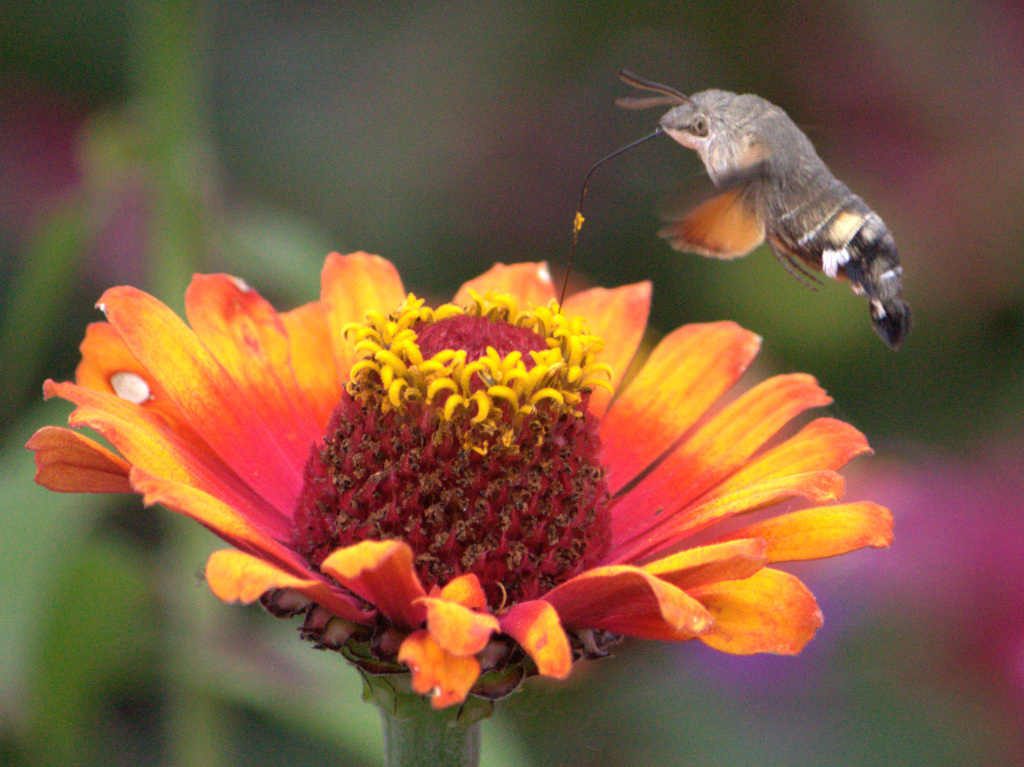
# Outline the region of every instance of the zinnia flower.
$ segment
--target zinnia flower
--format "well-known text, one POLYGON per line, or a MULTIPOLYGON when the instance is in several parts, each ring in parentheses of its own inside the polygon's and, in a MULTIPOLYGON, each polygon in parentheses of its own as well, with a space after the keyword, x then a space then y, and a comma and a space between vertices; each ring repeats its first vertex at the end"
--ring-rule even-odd
POLYGON ((831 506, 843 493, 839 467, 870 448, 857 430, 832 418, 817 418, 783 439, 776 435, 800 413, 831 401, 810 375, 778 375, 721 404, 759 350, 759 338, 729 322, 685 326, 663 338, 630 381, 624 375, 640 345, 649 305, 650 284, 584 291, 557 307, 550 277, 542 264, 499 265, 462 288, 452 303, 433 310, 405 291, 392 264, 361 252, 326 260, 320 300, 280 315, 250 287, 226 275, 197 276, 186 294, 187 324, 154 298, 131 287, 112 288, 99 301, 107 320, 88 327, 75 383, 45 382, 45 394, 74 402, 70 425, 95 429, 117 453, 74 431, 48 426, 32 436, 40 484, 57 491, 134 493, 201 522, 233 547, 211 555, 205 574, 212 592, 225 601, 260 602, 277 615, 304 614, 303 635, 319 646, 335 649, 371 673, 412 672, 412 688, 441 709, 474 695, 496 699, 533 674, 564 679, 576 658, 601 656, 620 635, 663 640, 694 639, 727 653, 797 653, 823 621, 811 592, 795 577, 770 565, 824 557, 891 542, 892 515, 870 501, 831 506), (797 497, 813 507, 784 514, 738 518, 797 497))

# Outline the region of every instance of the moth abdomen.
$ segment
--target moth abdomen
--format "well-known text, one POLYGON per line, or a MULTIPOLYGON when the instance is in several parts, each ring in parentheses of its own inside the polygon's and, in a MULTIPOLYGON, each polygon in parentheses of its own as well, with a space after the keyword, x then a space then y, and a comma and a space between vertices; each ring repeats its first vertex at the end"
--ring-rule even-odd
POLYGON ((845 248, 849 256, 845 269, 847 278, 856 283, 869 298, 885 299, 894 297, 900 293, 902 268, 900 264, 895 241, 889 230, 876 214, 869 212, 863 223, 850 239, 845 248))
POLYGON ((833 278, 842 273, 841 268, 849 259, 848 244, 874 214, 860 198, 853 194, 841 183, 833 179, 833 183, 814 196, 792 205, 776 215, 769 225, 775 240, 784 246, 787 251, 833 278))
POLYGON ((846 246, 851 257, 844 267, 844 272, 854 288, 866 295, 869 300, 872 321, 876 331, 890 347, 898 350, 912 326, 912 315, 908 304, 901 298, 902 282, 902 271, 894 238, 880 218, 873 212, 846 246))
POLYGON ((832 278, 848 280, 854 292, 865 295, 869 299, 872 322, 877 332, 890 347, 898 349, 912 326, 910 307, 901 298, 902 272, 895 240, 882 219, 859 198, 837 182, 835 188, 787 218, 779 216, 779 232, 769 238, 777 246, 782 245, 786 251, 832 278))

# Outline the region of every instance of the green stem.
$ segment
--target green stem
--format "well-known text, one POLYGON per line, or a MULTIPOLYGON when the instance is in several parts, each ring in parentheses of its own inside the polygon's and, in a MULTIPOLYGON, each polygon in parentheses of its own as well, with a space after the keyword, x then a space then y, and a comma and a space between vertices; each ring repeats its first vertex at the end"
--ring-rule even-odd
POLYGON ((366 686, 364 697, 376 704, 381 714, 385 748, 385 764, 389 767, 476 767, 480 760, 481 734, 481 720, 490 714, 492 707, 489 703, 472 698, 462 705, 436 711, 427 699, 410 691, 408 675, 379 676, 373 677, 364 675, 366 686))
POLYGON ((199 0, 141 0, 134 5, 131 68, 134 93, 145 117, 146 140, 144 147, 150 201, 148 259, 150 265, 149 290, 177 309, 176 297, 181 296, 192 275, 203 262, 208 250, 209 201, 203 197, 216 173, 207 158, 203 83, 207 52, 199 0))

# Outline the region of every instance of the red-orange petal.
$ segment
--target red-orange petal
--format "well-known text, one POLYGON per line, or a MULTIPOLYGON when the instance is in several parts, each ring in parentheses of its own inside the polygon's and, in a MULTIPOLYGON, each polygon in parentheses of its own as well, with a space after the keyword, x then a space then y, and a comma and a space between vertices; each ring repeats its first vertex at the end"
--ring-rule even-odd
POLYGON ((406 295, 398 272, 390 262, 379 256, 360 251, 347 255, 332 253, 326 258, 321 277, 321 301, 326 311, 328 331, 336 368, 347 381, 348 374, 355 361, 354 346, 344 336, 343 327, 352 322, 365 322, 367 311, 376 310, 387 315, 405 301, 406 295))
POLYGON ((630 634, 630 619, 632 615, 659 614, 666 625, 677 631, 699 633, 705 630, 712 621, 711 616, 701 603, 679 588, 636 567, 617 565, 596 568, 585 572, 557 586, 545 595, 543 599, 555 607, 563 624, 571 629, 604 628, 630 634))
POLYGON ((233 471, 262 496, 280 510, 291 514, 302 485, 302 463, 295 463, 281 442, 278 433, 262 418, 260 401, 244 392, 179 317, 152 296, 130 287, 123 286, 107 290, 101 298, 100 306, 131 352, 167 393, 186 421, 233 471))
POLYGON ((740 377, 757 354, 761 339, 731 322, 686 325, 670 334, 656 347, 638 374, 609 409, 602 423, 601 432, 610 490, 618 492, 667 449, 709 409, 740 377))
POLYGON ((513 296, 522 308, 533 306, 545 306, 556 297, 550 273, 546 262, 539 263, 496 264, 482 275, 463 284, 451 302, 464 307, 473 302, 468 290, 472 289, 482 296, 489 291, 504 293, 513 296))
POLYGON ((767 563, 766 543, 763 539, 748 537, 742 539, 738 539, 691 548, 646 564, 641 568, 646 572, 685 590, 715 581, 744 579, 752 575, 767 563))
POLYGON ((334 551, 321 564, 321 571, 333 577, 356 594, 372 604, 399 629, 410 630, 421 625, 426 618, 426 607, 419 603, 420 598, 427 596, 413 568, 413 552, 405 542, 389 540, 385 541, 365 541, 334 551))
POLYGON ((449 653, 462 656, 478 653, 485 647, 493 634, 499 630, 499 624, 496 617, 488 613, 477 612, 452 601, 433 597, 422 597, 417 601, 427 608, 427 629, 441 647, 449 653))
POLYGON ((599 418, 605 413, 613 392, 618 388, 641 343, 648 319, 651 297, 651 282, 643 282, 614 289, 595 288, 570 296, 564 303, 563 311, 568 317, 581 316, 586 320, 588 330, 605 341, 606 347, 596 358, 597 362, 608 364, 612 367, 611 391, 597 386, 590 396, 589 411, 599 418))
POLYGON ((893 518, 889 510, 874 503, 866 501, 841 505, 803 510, 779 516, 750 525, 727 535, 723 540, 756 537, 766 540, 768 562, 780 562, 819 559, 838 555, 866 547, 883 548, 889 546, 893 539, 893 518))
POLYGON ((598 624, 594 628, 639 639, 672 642, 688 641, 696 637, 696 633, 680 629, 676 629, 666 622, 661 614, 656 611, 646 611, 604 621, 598 624))
POLYGON ((290 534, 289 518, 257 495, 214 455, 203 442, 191 442, 168 427, 159 415, 119 397, 72 384, 48 381, 43 385, 46 397, 59 396, 78 405, 69 418, 71 427, 89 426, 111 442, 130 464, 154 476, 195 487, 208 493, 240 511, 251 524, 281 540, 290 534))
POLYGON ((818 418, 804 426, 798 433, 770 450, 752 460, 713 489, 709 496, 723 495, 768 479, 822 470, 838 470, 855 456, 872 452, 864 435, 847 423, 831 418, 818 418))
POLYGON ((410 634, 403 642, 398 652, 398 660, 410 667, 412 688, 416 693, 430 696, 432 708, 439 709, 464 701, 479 677, 481 668, 476 658, 472 656, 457 656, 445 651, 425 629, 410 634))
POLYGON ((133 491, 128 479, 129 463, 89 438, 64 428, 48 426, 40 429, 32 436, 26 445, 27 449, 34 451, 37 470, 35 481, 42 486, 57 492, 127 493, 133 491))
POLYGON ((235 550, 222 550, 212 553, 206 565, 205 577, 212 593, 224 602, 240 601, 247 604, 255 601, 268 591, 274 589, 287 589, 298 591, 336 616, 358 623, 367 623, 372 616, 359 609, 354 602, 321 579, 301 577, 275 566, 257 557, 235 550))
POLYGON ((257 526, 243 513, 233 506, 222 501, 190 484, 171 481, 165 478, 153 475, 135 466, 131 471, 129 479, 135 491, 141 494, 146 505, 158 504, 195 520, 235 547, 293 571, 301 571, 307 569, 302 559, 291 549, 257 526))
POLYGON ((670 549, 691 535, 723 519, 761 509, 799 496, 813 503, 824 504, 833 502, 842 497, 845 485, 843 477, 836 472, 829 470, 770 478, 723 495, 714 492, 706 494, 700 501, 673 514, 666 514, 664 520, 657 520, 644 536, 638 535, 627 541, 619 542, 610 549, 607 561, 626 562, 642 561, 658 552, 670 549))
POLYGON ((280 315, 289 339, 292 367, 299 386, 306 396, 320 431, 324 430, 334 409, 341 400, 344 380, 348 377, 348 370, 340 371, 336 368, 334 356, 324 351, 332 348, 332 340, 328 329, 326 313, 322 302, 316 301, 280 315))
POLYGON ((796 415, 809 408, 828 404, 831 400, 810 375, 790 374, 770 378, 747 392, 697 429, 695 433, 676 448, 613 509, 612 536, 618 547, 637 538, 650 538, 654 528, 671 523, 675 514, 743 466, 750 456, 796 415))
POLYGON ((556 609, 546 600, 534 600, 516 604, 500 617, 501 630, 514 639, 534 662, 540 675, 563 680, 569 675, 572 665, 572 655, 571 646, 556 609))
POLYGON ((255 291, 237 279, 221 274, 195 275, 185 295, 186 313, 192 329, 250 401, 258 402, 265 420, 274 427, 274 431, 295 465, 303 466, 309 455, 311 445, 323 435, 292 370, 289 341, 283 323, 272 306, 255 291))
POLYGON ((799 653, 822 624, 822 615, 812 594, 794 575, 764 567, 747 580, 712 583, 696 589, 692 592, 707 608, 714 617, 714 624, 698 638, 712 648, 734 654, 770 653, 792 655, 799 653))

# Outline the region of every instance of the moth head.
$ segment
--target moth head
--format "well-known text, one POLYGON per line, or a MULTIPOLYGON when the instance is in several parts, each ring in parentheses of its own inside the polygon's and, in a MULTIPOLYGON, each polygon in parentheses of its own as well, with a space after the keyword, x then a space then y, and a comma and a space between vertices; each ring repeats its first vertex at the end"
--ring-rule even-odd
POLYGON ((719 93, 715 91, 705 91, 693 97, 686 96, 672 87, 648 80, 623 69, 619 74, 620 79, 633 87, 659 94, 654 96, 620 98, 615 102, 621 107, 631 109, 642 109, 667 105, 673 107, 659 121, 660 127, 679 143, 704 155, 703 149, 714 139, 713 133, 720 132, 722 126, 717 124, 715 110, 717 104, 715 99, 707 99, 708 94, 719 93))
POLYGON ((710 152, 714 154, 714 146, 736 142, 737 136, 736 125, 730 117, 730 106, 736 94, 719 90, 706 90, 688 97, 687 101, 671 109, 660 119, 659 123, 665 132, 682 145, 698 151, 702 156, 710 152))
POLYGON ((682 145, 698 151, 712 140, 712 132, 720 133, 719 126, 714 126, 714 116, 705 108, 695 102, 691 101, 674 108, 661 117, 659 123, 665 132, 682 145))

